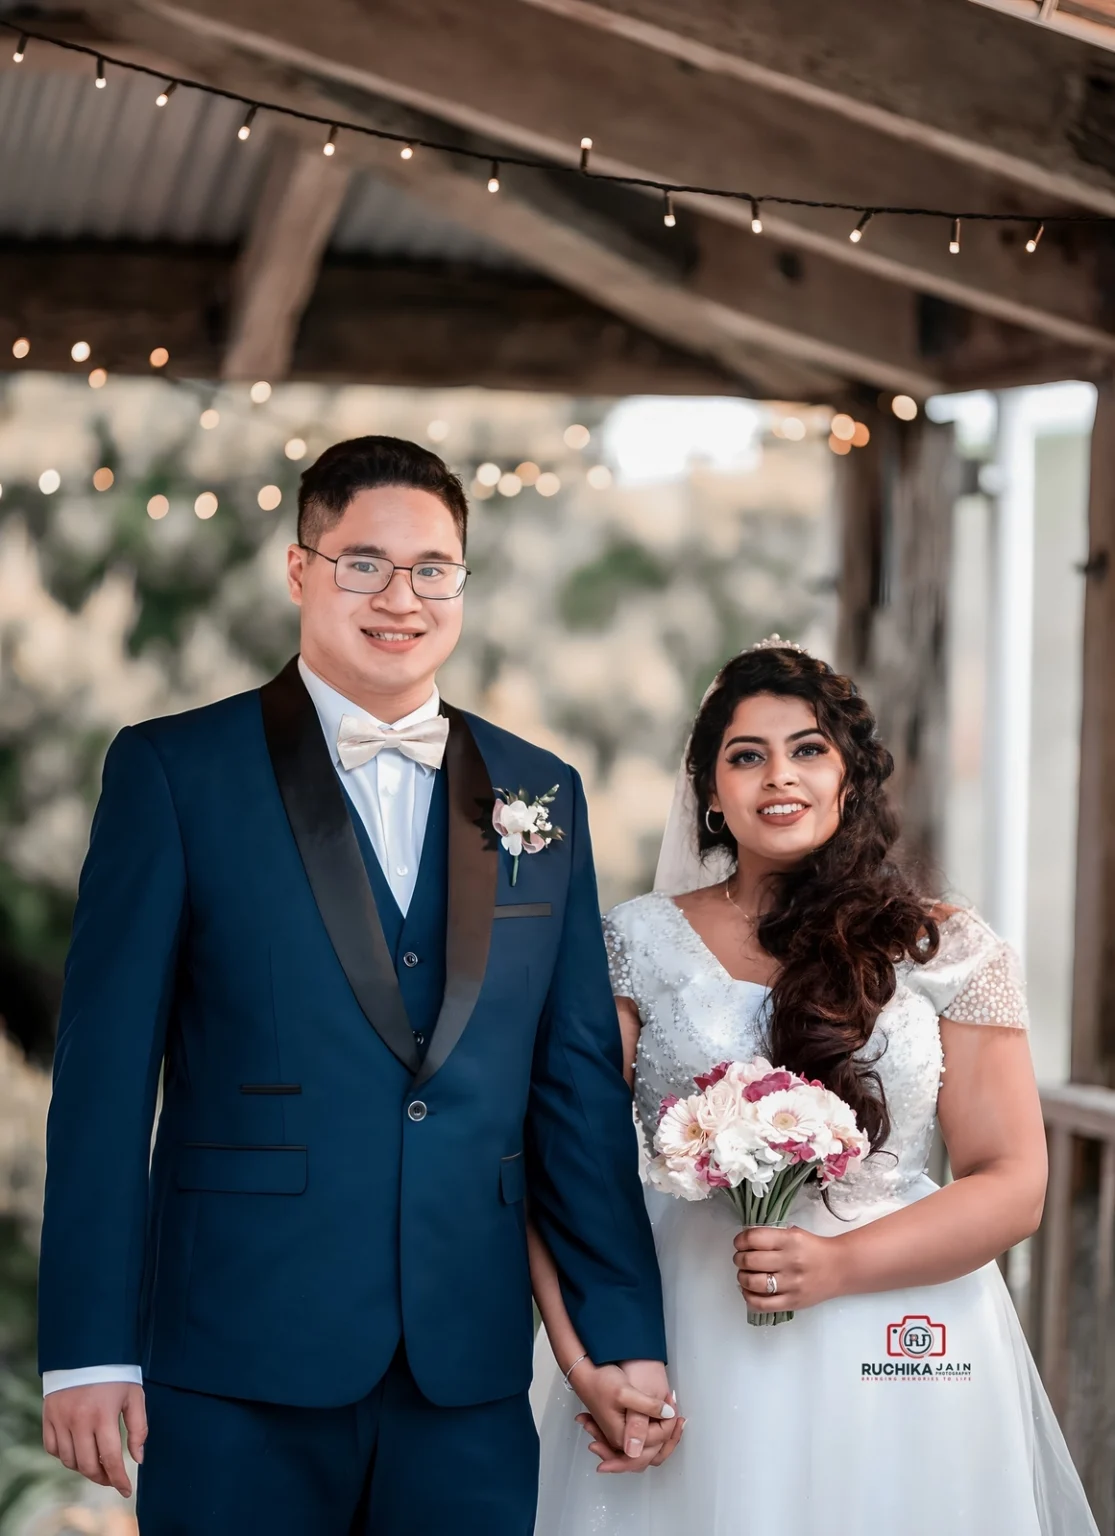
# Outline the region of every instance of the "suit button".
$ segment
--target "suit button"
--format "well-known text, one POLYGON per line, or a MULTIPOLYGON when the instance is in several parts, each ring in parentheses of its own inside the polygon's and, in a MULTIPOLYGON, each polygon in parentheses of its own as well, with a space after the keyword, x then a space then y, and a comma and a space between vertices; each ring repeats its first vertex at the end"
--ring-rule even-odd
POLYGON ((415 1042, 421 1049, 425 1044, 425 1035, 422 1033, 417 1033, 415 1037, 415 1042))
POLYGON ((423 1121, 426 1117, 428 1112, 426 1104, 421 1101, 414 1101, 408 1107, 407 1114, 411 1121, 417 1123, 423 1121))
POLYGON ((414 968, 419 962, 419 957, 414 951, 407 951, 403 957, 403 963, 408 968, 414 968))

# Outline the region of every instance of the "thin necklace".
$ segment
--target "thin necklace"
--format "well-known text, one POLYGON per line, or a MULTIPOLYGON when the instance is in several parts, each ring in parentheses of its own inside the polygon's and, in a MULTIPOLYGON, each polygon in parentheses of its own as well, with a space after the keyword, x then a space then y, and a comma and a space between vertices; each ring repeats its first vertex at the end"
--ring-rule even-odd
POLYGON ((759 920, 758 915, 753 915, 743 911, 735 900, 731 893, 730 882, 725 882, 725 895, 728 901, 733 907, 744 921, 753 927, 756 925, 759 920))

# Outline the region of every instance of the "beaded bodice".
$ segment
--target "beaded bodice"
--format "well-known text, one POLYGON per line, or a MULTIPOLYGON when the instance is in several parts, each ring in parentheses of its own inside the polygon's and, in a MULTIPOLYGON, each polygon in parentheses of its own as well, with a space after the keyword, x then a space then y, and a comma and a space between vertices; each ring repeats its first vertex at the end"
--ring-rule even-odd
MULTIPOLYGON (((891 1115, 892 1131, 885 1148, 868 1159, 860 1170, 830 1189, 830 1204, 859 1204, 898 1195, 925 1172, 933 1139, 937 1097, 944 1068, 938 1020, 942 1015, 961 1023, 1027 1028, 1028 1019, 1018 963, 1012 952, 973 911, 961 909, 942 921, 939 952, 924 965, 904 964, 897 968, 896 992, 879 1017, 863 1056, 874 1060, 891 1115)), ((757 983, 733 979, 706 946, 670 896, 654 892, 619 905, 604 920, 614 992, 635 1002, 642 1024, 636 1059, 636 1105, 643 1127, 655 1127, 663 1097, 693 1093, 695 1075, 720 1062, 768 1053, 763 1036, 768 990, 757 983)))

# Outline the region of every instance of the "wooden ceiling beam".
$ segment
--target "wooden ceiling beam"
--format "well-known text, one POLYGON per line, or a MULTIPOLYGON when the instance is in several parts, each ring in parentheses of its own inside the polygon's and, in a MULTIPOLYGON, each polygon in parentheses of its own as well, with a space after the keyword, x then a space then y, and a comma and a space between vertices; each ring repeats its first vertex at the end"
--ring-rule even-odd
MULTIPOLYGON (((544 278, 486 270, 329 260, 324 264, 301 322, 286 377, 296 380, 429 387, 468 386, 594 394, 731 394, 740 392, 735 377, 677 348, 673 348, 544 278)), ((151 348, 165 346, 171 358, 159 377, 201 382, 218 378, 226 351, 234 272, 234 254, 210 248, 51 244, 0 247, 0 351, 7 355, 17 335, 32 339, 26 367, 84 376, 90 364, 75 365, 69 353, 74 334, 89 339, 93 360, 112 374, 149 375, 151 348)))
POLYGON ((251 225, 233 273, 233 297, 228 340, 220 371, 226 380, 279 380, 287 376, 299 323, 313 292, 320 266, 352 175, 350 166, 279 132, 271 136, 268 164, 251 225))
MULTIPOLYGON (((268 0, 129 0, 131 5, 217 46, 248 52, 286 76, 379 95, 516 149, 575 166, 583 133, 595 140, 592 165, 602 171, 689 184, 727 186, 873 207, 890 203, 1027 212, 1038 192, 1047 212, 1086 205, 1115 215, 1115 151, 1111 175, 1072 152, 1081 175, 1026 185, 997 162, 947 153, 940 143, 887 132, 863 112, 838 114, 827 97, 792 96, 767 82, 747 87, 730 73, 699 73, 688 59, 588 23, 583 12, 559 14, 519 0, 379 0, 373 26, 357 0, 320 0, 314 7, 276 6, 268 0)), ((763 216, 770 232, 790 244, 1049 337, 1061 345, 1115 353, 1109 295, 1115 246, 1111 233, 1082 227, 1048 228, 1037 258, 1023 253, 1026 229, 966 226, 961 257, 949 255, 947 223, 879 217, 858 246, 847 239, 854 215, 770 206, 763 216)), ((974 16, 983 52, 962 64, 999 86, 988 33, 1012 24, 963 0, 942 0, 936 9, 923 2, 898 32, 932 33, 974 16)), ((1021 122, 1054 110, 1033 52, 1004 46, 1016 90, 1011 116, 1021 122), (1024 87, 1037 89, 1035 109, 1024 87)), ((811 0, 794 1, 829 28, 833 11, 848 24, 839 60, 825 56, 834 80, 856 72, 846 57, 865 26, 852 25, 850 4, 818 10, 811 0)), ((909 81, 945 45, 939 41, 903 64, 905 88, 920 101, 952 82, 934 78, 932 92, 909 81)), ((750 220, 747 205, 706 199, 702 211, 728 221, 750 220)), ((772 5, 758 6, 768 30, 799 38, 772 5)), ((1018 138, 1015 172, 1028 163, 1022 150, 1037 152, 1031 124, 1018 138)), ((719 15, 722 29, 750 29, 751 6, 745 19, 719 15)), ((965 117, 974 136, 981 103, 974 92, 965 117)), ((890 9, 888 0, 867 0, 868 10, 890 9)), ((685 23, 695 29, 704 13, 699 9, 685 23)), ((898 69, 898 43, 885 56, 898 69)), ((1063 109, 1062 138, 1073 128, 1063 109)), ((797 78, 785 59, 785 79, 797 78)))

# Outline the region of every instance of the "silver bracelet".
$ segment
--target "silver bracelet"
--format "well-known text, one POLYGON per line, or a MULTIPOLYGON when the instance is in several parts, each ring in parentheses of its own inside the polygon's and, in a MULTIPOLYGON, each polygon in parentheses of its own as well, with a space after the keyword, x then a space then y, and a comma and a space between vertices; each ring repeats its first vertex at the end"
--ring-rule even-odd
POLYGON ((571 1385, 570 1378, 576 1367, 588 1359, 587 1351, 576 1359, 564 1374, 563 1377, 565 1389, 570 1392, 574 1390, 571 1385))

